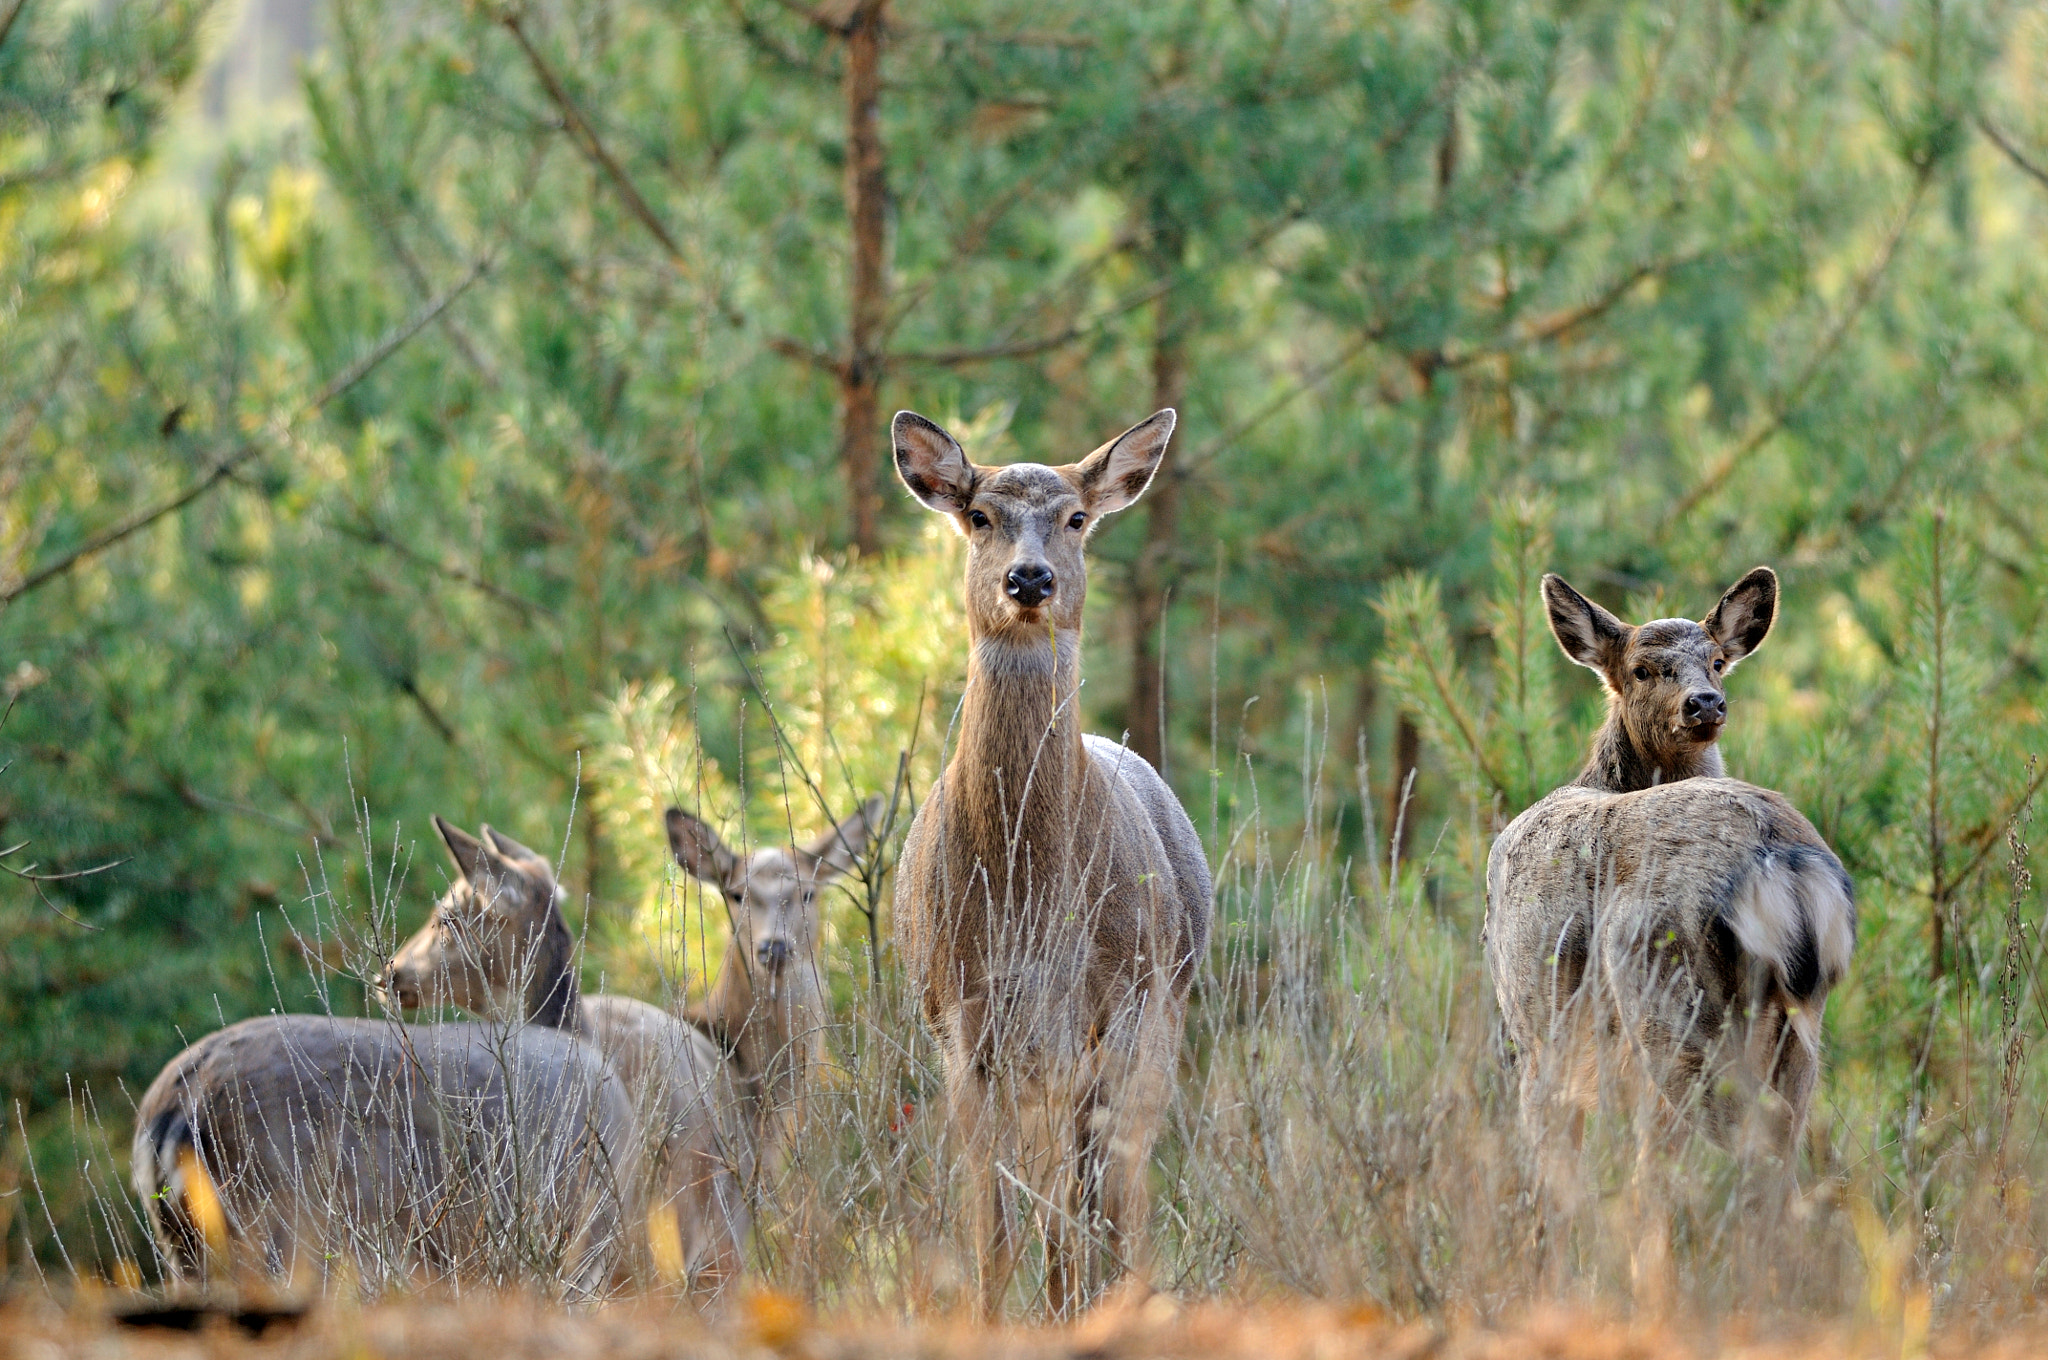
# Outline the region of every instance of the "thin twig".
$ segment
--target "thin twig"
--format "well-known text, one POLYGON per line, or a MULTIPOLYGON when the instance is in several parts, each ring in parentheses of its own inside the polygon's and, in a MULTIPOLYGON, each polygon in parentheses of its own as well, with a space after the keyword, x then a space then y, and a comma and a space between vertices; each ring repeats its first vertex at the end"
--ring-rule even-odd
POLYGON ((4 45, 15 23, 26 6, 27 0, 13 0, 4 15, 0 17, 0 47, 4 45))
POLYGON ((1885 276, 1931 182, 1932 166, 1917 171, 1912 189, 1872 263, 1857 284, 1848 303, 1823 334, 1797 375, 1771 402, 1768 409, 1736 447, 1728 452, 1667 510, 1654 537, 1661 541, 1707 497, 1717 492, 1748 459, 1783 427, 1875 294, 1878 285, 1885 276))
MULTIPOLYGON (((230 480, 241 467, 259 457, 264 450, 257 442, 244 440, 239 448, 215 464, 207 474, 173 497, 157 505, 134 513, 0 593, 0 609, 70 571, 80 564, 179 510, 230 480)), ((418 314, 329 381, 293 416, 275 422, 277 434, 284 434, 294 422, 316 413, 360 382, 388 357, 429 325, 488 270, 488 257, 479 258, 465 275, 418 314)))
POLYGON ((1980 112, 1975 119, 1977 125, 1984 134, 2015 166, 2044 186, 2048 188, 2048 169, 2030 159, 2022 150, 1980 112))
MULTIPOLYGON (((528 35, 519 11, 508 8, 498 20, 521 48, 541 85, 560 113, 572 139, 591 162, 610 181, 631 215, 651 234, 678 271, 688 278, 697 279, 700 274, 619 161, 613 156, 558 75, 528 35)), ((721 300, 718 307, 728 320, 736 324, 743 318, 727 303, 721 300)))

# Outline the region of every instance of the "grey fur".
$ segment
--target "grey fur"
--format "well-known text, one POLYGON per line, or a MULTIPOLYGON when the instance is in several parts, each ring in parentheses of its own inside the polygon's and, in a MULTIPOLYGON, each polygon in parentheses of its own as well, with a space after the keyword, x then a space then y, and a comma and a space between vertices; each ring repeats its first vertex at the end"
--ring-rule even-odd
POLYGON ((1646 1083, 1675 1127, 1689 1122, 1723 1145, 1790 1155, 1806 1116, 1819 1069, 1820 1021, 1827 994, 1849 966, 1856 925, 1853 886, 1840 863, 1808 821, 1780 794, 1725 777, 1717 747, 1721 721, 1689 722, 1681 707, 1689 695, 1719 692, 1722 675, 1763 641, 1776 610, 1776 577, 1761 567, 1736 584, 1702 623, 1665 619, 1631 629, 1553 576, 1543 582, 1554 630, 1567 654, 1603 674, 1610 710, 1579 780, 1527 808, 1498 836, 1489 854, 1485 950, 1518 1073, 1523 1115, 1537 1132, 1553 1108, 1582 1112, 1593 1107, 1607 1078, 1626 1073, 1646 1083))
POLYGON ((181 1151, 195 1153, 223 1209, 236 1270, 259 1269, 279 1278, 324 1278, 343 1266, 370 1289, 446 1279, 510 1284, 537 1271, 571 1297, 601 1294, 628 1259, 637 1225, 638 1147, 626 1092, 595 1050, 548 1029, 470 1024, 416 1027, 381 1021, 290 1014, 246 1020, 198 1040, 167 1064, 139 1101, 131 1160, 133 1182, 173 1276, 192 1277, 203 1270, 204 1246, 181 1151))

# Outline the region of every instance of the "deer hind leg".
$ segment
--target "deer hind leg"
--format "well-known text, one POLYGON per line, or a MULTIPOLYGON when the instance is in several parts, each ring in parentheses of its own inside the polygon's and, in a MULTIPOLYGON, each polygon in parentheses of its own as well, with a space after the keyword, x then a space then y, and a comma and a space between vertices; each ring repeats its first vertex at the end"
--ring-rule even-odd
POLYGON ((1799 1003, 1777 989, 1757 1006, 1743 1057, 1753 1085, 1757 1088, 1749 1127, 1745 1130, 1747 1151, 1776 1159, 1790 1172, 1819 1073, 1818 1044, 1823 997, 1799 1003))

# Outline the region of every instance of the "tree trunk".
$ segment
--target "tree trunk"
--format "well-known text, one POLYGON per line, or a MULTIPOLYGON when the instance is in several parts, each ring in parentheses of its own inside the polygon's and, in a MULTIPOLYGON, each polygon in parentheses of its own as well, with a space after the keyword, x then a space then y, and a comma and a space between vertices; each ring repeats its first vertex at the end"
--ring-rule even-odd
POLYGON ((853 543, 863 555, 880 550, 881 452, 879 401, 885 362, 882 346, 888 301, 886 245, 886 173, 879 114, 885 0, 859 0, 845 22, 843 83, 846 105, 845 195, 850 229, 849 311, 847 348, 839 374, 840 400, 839 456, 851 510, 853 543))
MULTIPOLYGON (((1132 682, 1128 724, 1130 748, 1165 775, 1167 680, 1162 660, 1161 627, 1177 560, 1182 471, 1174 451, 1185 438, 1172 442, 1146 496, 1147 513, 1145 539, 1133 573, 1131 603, 1132 682)), ((1155 334, 1153 352, 1153 410, 1181 406, 1185 377, 1185 343, 1169 292, 1155 303, 1155 334)))

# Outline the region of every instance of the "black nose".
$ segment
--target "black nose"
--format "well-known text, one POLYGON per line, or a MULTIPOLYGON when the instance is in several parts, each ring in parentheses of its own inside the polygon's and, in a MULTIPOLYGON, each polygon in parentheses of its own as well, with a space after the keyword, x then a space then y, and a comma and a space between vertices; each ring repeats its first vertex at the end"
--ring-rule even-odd
POLYGON ((1685 720, 1690 724, 1724 721, 1726 716, 1726 699, 1720 692, 1709 689, 1694 692, 1687 698, 1684 709, 1685 720))
POLYGON ((1039 563, 1014 565, 1006 575, 1006 593, 1024 607, 1034 607, 1053 594, 1056 584, 1054 574, 1049 565, 1039 563))
POLYGON ((780 939, 763 940, 757 947, 757 958, 762 966, 772 971, 779 971, 787 962, 791 954, 791 947, 787 940, 780 939))

